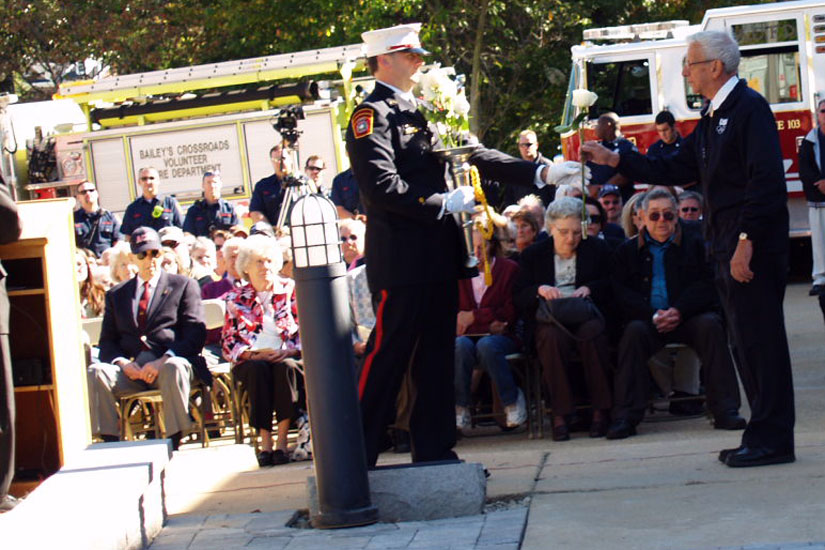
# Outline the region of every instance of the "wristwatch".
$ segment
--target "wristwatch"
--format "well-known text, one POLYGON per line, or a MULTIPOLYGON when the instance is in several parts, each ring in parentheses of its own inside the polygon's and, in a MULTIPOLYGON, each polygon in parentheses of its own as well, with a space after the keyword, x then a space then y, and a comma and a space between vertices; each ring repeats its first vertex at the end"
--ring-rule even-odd
POLYGON ((738 237, 739 241, 744 241, 749 239, 748 234, 745 232, 741 232, 738 237))

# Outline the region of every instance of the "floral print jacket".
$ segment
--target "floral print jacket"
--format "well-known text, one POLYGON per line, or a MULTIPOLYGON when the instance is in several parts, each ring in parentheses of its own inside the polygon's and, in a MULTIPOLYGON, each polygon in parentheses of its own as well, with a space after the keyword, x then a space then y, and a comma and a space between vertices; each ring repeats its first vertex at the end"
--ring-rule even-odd
MULTIPOLYGON (((222 329, 222 350, 224 357, 236 363, 240 355, 246 350, 252 348, 263 328, 263 307, 257 292, 251 284, 247 284, 241 288, 230 291, 225 297, 226 303, 225 323, 222 329)), ((294 280, 279 277, 271 294, 272 304, 275 314, 275 323, 283 343, 283 349, 301 349, 294 291, 294 280)))

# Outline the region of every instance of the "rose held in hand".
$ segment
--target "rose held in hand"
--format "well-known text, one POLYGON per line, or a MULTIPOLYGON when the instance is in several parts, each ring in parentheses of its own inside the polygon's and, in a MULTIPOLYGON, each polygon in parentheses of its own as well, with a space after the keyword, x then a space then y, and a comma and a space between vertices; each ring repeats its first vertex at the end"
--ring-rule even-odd
POLYGON ((585 109, 591 106, 596 102, 598 95, 586 89, 577 89, 573 91, 572 104, 579 109, 585 109))

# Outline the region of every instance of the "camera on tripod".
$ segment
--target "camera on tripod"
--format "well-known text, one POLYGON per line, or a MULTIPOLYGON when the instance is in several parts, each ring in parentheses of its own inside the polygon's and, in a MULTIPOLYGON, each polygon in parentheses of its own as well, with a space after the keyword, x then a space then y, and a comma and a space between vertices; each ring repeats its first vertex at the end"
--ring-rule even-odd
POLYGON ((299 137, 302 132, 298 128, 298 121, 306 119, 301 105, 293 105, 281 109, 274 122, 273 126, 281 135, 286 145, 290 148, 294 148, 297 143, 299 137))

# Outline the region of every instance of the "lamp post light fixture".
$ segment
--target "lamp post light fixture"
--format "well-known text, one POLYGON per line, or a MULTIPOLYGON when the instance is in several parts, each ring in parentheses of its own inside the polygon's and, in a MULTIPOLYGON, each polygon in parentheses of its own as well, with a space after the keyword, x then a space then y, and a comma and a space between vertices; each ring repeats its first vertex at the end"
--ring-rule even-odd
POLYGON ((319 507, 317 515, 311 518, 312 525, 319 528, 349 527, 374 523, 378 518, 377 508, 371 504, 361 419, 356 388, 354 361, 351 340, 351 320, 348 302, 348 288, 335 207, 329 199, 319 194, 300 196, 294 203, 289 213, 296 293, 309 413, 313 439, 313 455, 319 507))

